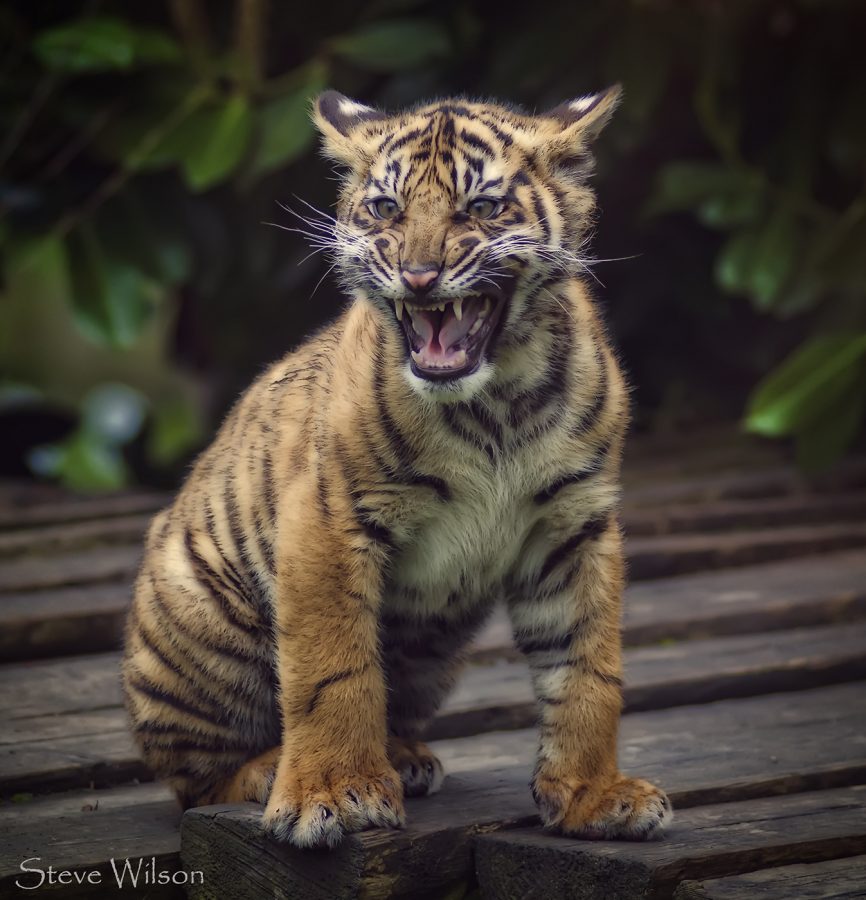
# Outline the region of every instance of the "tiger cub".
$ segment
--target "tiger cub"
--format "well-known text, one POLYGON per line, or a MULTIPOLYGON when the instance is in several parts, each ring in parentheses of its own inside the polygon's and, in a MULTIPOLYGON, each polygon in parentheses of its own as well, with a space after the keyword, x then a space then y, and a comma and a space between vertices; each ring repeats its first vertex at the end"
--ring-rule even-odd
POLYGON ((531 785, 543 822, 565 834, 593 838, 647 838, 659 835, 673 816, 664 792, 617 770, 617 736, 621 705, 620 603, 624 577, 618 508, 620 454, 628 415, 627 388, 585 283, 582 253, 593 217, 589 147, 618 103, 618 87, 532 116, 498 105, 455 98, 391 116, 330 91, 317 98, 314 114, 328 156, 346 168, 335 219, 318 227, 353 300, 338 320, 267 370, 240 399, 173 502, 151 525, 128 624, 123 679, 132 728, 147 764, 174 788, 184 806, 258 800, 271 835, 302 847, 335 845, 346 832, 404 823, 403 797, 435 793, 443 779, 442 765, 420 738, 454 681, 464 650, 499 598, 507 604, 516 644, 527 658, 538 703, 540 746, 531 785))

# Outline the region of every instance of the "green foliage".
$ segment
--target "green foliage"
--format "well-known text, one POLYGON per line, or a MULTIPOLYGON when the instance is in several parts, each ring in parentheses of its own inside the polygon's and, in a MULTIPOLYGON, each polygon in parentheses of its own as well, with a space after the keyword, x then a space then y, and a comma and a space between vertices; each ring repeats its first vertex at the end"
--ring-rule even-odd
POLYGON ((134 28, 120 19, 104 17, 89 17, 38 33, 33 42, 33 52, 48 70, 60 73, 94 72, 129 69, 134 66, 155 65, 178 62, 181 57, 181 50, 173 39, 158 30, 139 27, 134 28))
POLYGON ((413 67, 446 56, 451 48, 447 33, 441 25, 434 20, 414 19, 375 22, 362 27, 351 33, 332 38, 329 46, 336 55, 362 68, 380 72, 396 71, 413 67))
POLYGON ((5 42, 0 80, 0 419, 23 407, 61 411, 75 423, 49 442, 35 437, 19 451, 35 471, 84 489, 112 488, 133 478, 165 479, 206 436, 233 395, 260 367, 328 316, 342 302, 316 257, 299 267, 307 252, 299 239, 262 224, 298 225, 275 205, 299 197, 326 208, 335 192, 316 156, 309 112, 312 97, 328 85, 385 108, 452 93, 500 96, 539 110, 616 80, 625 85, 625 104, 601 145, 597 183, 605 215, 599 256, 631 258, 603 271, 612 322, 639 387, 639 410, 646 419, 677 397, 691 408, 746 408, 745 427, 765 436, 793 438, 804 467, 828 466, 862 435, 866 397, 863 342, 866 331, 866 118, 862 113, 866 75, 859 64, 866 9, 855 0, 833 2, 750 0, 685 8, 626 0, 578 5, 539 0, 529 17, 506 16, 491 0, 375 0, 311 5, 302 11, 257 0, 175 0, 171 3, 36 4, 13 0, 1 12, 5 42), (130 426, 117 432, 104 425, 125 414, 130 426))

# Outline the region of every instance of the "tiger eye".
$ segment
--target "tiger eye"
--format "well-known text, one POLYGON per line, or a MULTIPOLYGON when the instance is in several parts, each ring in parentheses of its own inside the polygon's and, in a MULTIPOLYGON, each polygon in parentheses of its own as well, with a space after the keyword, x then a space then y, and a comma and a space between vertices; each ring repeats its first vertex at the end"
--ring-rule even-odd
POLYGON ((473 200, 468 204, 467 211, 471 216, 482 219, 487 219, 492 218, 499 212, 499 202, 493 199, 481 197, 473 200))
POLYGON ((388 198, 379 198, 368 202, 367 206, 372 215, 378 219, 388 219, 393 218, 399 213, 399 206, 395 200, 388 198))

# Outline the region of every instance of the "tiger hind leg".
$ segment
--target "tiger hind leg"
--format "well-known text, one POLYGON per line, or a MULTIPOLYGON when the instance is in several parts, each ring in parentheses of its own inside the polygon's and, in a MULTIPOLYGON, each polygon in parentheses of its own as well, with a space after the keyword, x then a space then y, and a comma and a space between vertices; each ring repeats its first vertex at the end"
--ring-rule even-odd
POLYGON ((405 797, 423 796, 435 793, 440 789, 444 776, 443 765, 424 742, 391 736, 388 743, 388 754, 390 762, 400 775, 405 797))
POLYGON ((246 762, 240 768, 205 791, 191 798, 187 790, 178 789, 179 798, 184 807, 251 802, 266 804, 270 793, 281 748, 276 746, 246 762))

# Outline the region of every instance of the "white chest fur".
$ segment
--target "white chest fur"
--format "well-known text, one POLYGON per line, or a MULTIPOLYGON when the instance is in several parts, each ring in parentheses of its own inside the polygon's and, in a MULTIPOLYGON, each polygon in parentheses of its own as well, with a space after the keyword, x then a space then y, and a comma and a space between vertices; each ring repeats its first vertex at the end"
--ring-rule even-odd
POLYGON ((452 494, 447 502, 438 502, 410 531, 411 539, 401 546, 391 563, 386 605, 392 608, 401 608, 410 603, 414 614, 434 614, 450 604, 476 600, 495 594, 520 554, 528 534, 539 517, 539 510, 526 486, 533 480, 518 461, 511 460, 496 466, 474 467, 462 476, 449 479, 452 494))

